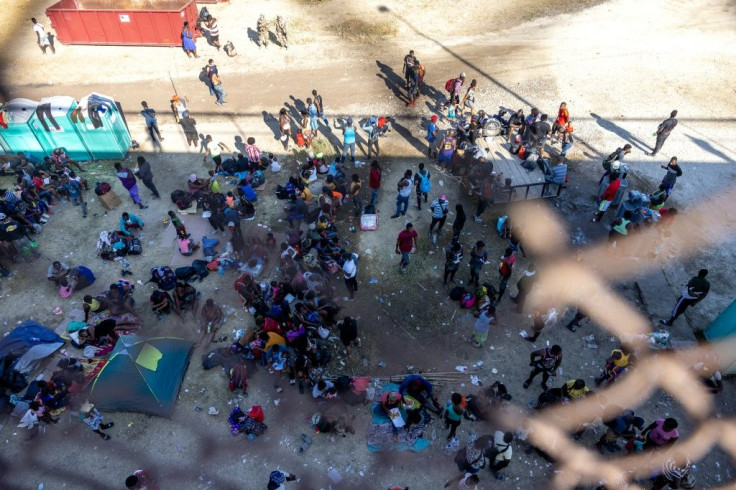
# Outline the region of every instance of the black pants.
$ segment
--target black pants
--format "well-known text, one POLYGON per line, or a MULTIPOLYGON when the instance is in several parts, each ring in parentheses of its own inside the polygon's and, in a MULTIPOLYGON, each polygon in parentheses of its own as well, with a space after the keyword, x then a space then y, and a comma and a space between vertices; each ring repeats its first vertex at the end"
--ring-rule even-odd
POLYGON ((456 266, 454 269, 451 269, 446 266, 444 271, 444 275, 443 284, 446 284, 448 280, 449 279, 453 281, 454 281, 454 277, 458 269, 456 266))
POLYGON ((49 102, 44 104, 40 104, 36 109, 36 114, 41 123, 46 131, 49 132, 50 130, 46 120, 47 117, 56 130, 60 130, 60 127, 52 115, 51 110, 51 106, 49 102))
POLYGON ((445 416, 445 428, 450 428, 450 431, 448 435, 448 439, 455 437, 457 428, 458 428, 461 423, 461 421, 460 420, 456 421, 450 419, 449 417, 445 416))
POLYGON ((358 290, 358 286, 357 279, 355 276, 351 278, 345 278, 345 284, 349 293, 349 298, 353 300, 355 292, 358 290))
POLYGON ((650 155, 654 155, 660 151, 664 143, 668 137, 670 135, 663 133, 658 133, 656 139, 656 141, 654 149, 650 155))
POLYGON ((542 379, 542 383, 545 387, 550 376, 550 372, 547 370, 537 365, 538 366, 534 366, 534 368, 531 372, 528 378, 530 381, 539 374, 542 373, 543 377, 542 379))
POLYGON ((671 323, 676 319, 682 314, 683 314, 688 307, 697 304, 698 300, 696 299, 688 299, 680 296, 677 301, 671 313, 671 316, 668 322, 671 323))
POLYGON ((160 198, 159 191, 158 193, 157 189, 152 180, 142 180, 143 184, 150 190, 151 190, 153 194, 156 198, 160 198))
POLYGON ((423 198, 425 203, 427 203, 428 198, 428 194, 421 191, 417 185, 416 191, 417 199, 417 203, 418 209, 421 209, 422 198, 423 198))
POLYGON ((442 218, 437 218, 433 216, 432 219, 429 231, 431 235, 435 225, 438 224, 438 233, 442 229, 444 225, 446 220, 446 216, 440 217, 442 218))
POLYGON ((475 215, 476 217, 480 217, 487 207, 495 201, 492 199, 484 200, 486 199, 481 199, 478 204, 475 215))
POLYGON ((161 136, 157 124, 153 124, 148 126, 147 127, 151 139, 155 141, 154 133, 158 138, 160 140, 161 140, 161 136))

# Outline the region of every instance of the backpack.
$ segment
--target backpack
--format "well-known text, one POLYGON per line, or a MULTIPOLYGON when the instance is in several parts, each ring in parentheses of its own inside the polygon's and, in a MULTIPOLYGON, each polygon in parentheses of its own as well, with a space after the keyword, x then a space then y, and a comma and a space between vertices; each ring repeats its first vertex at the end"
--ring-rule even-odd
POLYGON ((196 269, 190 266, 182 266, 184 267, 179 267, 175 269, 175 275, 176 279, 183 281, 187 281, 196 275, 196 269))
POLYGON ((611 170, 611 166, 613 162, 615 162, 618 158, 619 153, 619 149, 618 149, 612 153, 602 162, 602 166, 604 170, 609 171, 611 170))
POLYGON ((277 185, 276 190, 276 195, 277 199, 284 200, 289 198, 289 193, 285 187, 281 185, 277 185))
POLYGON ((426 173, 422 173, 420 174, 421 178, 419 185, 419 190, 423 193, 429 193, 431 189, 431 183, 429 178, 429 174, 428 172, 426 173))
POLYGON ((172 203, 176 204, 178 199, 185 195, 187 193, 183 190, 178 189, 174 191, 170 195, 172 203))
POLYGON ((447 92, 451 92, 455 83, 455 79, 454 78, 450 78, 445 84, 445 89, 447 92))
POLYGON ((456 286, 451 290, 449 295, 450 299, 454 301, 458 301, 462 299, 466 292, 465 288, 464 288, 460 286, 456 286))
POLYGON ((172 269, 168 266, 161 267, 156 267, 151 269, 151 277, 150 281, 156 283, 160 289, 168 291, 169 290, 173 290, 176 286, 176 276, 172 269))
POLYGON ((500 237, 504 238, 504 228, 506 223, 507 217, 508 219, 507 215, 502 215, 504 216, 499 217, 497 221, 496 228, 498 233, 500 237))
MULTIPOLYGON (((251 186, 251 187, 256 188, 262 186, 265 181, 265 177, 263 176, 263 172, 259 170, 257 170, 252 174, 250 182, 251 186)), ((256 199, 252 199, 250 200, 254 200, 256 199)))
POLYGON ((476 299, 475 295, 471 292, 465 292, 461 300, 461 307, 464 308, 470 309, 471 308, 475 305, 476 299))
POLYGON ((109 183, 105 182, 97 182, 95 186, 95 194, 99 196, 103 195, 110 191, 111 190, 111 186, 109 183))
POLYGON ((142 252, 142 245, 140 239, 136 237, 135 237, 131 239, 129 246, 128 253, 132 255, 140 255, 142 252))
POLYGON ((192 262, 192 268, 194 268, 197 276, 199 276, 200 281, 204 279, 208 275, 209 271, 207 267, 207 262, 203 260, 197 259, 192 262))

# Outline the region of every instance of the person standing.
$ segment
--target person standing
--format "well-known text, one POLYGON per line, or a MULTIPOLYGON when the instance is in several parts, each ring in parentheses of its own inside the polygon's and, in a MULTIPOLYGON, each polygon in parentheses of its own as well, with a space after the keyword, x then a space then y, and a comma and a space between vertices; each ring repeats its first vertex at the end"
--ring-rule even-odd
POLYGON ((565 131, 565 127, 570 121, 569 111, 568 110, 565 102, 562 102, 559 107, 557 116, 552 127, 552 132, 555 137, 553 144, 557 143, 559 141, 560 135, 563 135, 565 131))
POLYGON ((362 211, 362 200, 361 195, 362 183, 360 178, 358 174, 352 174, 349 192, 353 202, 355 217, 359 217, 362 211))
POLYGON ((455 437, 457 428, 460 426, 463 418, 465 418, 472 421, 473 419, 463 405, 463 398, 461 394, 457 393, 452 393, 450 401, 446 405, 444 412, 445 428, 450 430, 447 438, 448 441, 455 437))
POLYGON ((418 234, 413 228, 412 223, 407 223, 405 229, 400 232, 397 238, 396 246, 395 250, 396 254, 401 254, 402 258, 399 265, 401 273, 406 273, 406 268, 410 262, 410 254, 416 251, 418 234))
POLYGON ((432 214, 432 219, 429 230, 430 237, 432 236, 435 225, 438 225, 437 232, 438 236, 442 234, 442 229, 445 223, 448 212, 449 203, 447 200, 446 195, 441 195, 431 203, 430 207, 432 214))
POLYGON ((131 490, 158 490, 158 484, 152 480, 148 473, 144 470, 137 470, 131 475, 127 477, 125 481, 126 489, 131 490))
POLYGON ((282 17, 280 15, 276 17, 276 23, 275 28, 277 40, 280 46, 285 47, 283 48, 288 49, 288 36, 286 24, 282 17))
POLYGON ((427 154, 428 158, 433 158, 437 153, 437 149, 435 143, 437 139, 437 132, 438 134, 437 125, 438 118, 436 115, 432 115, 429 123, 427 127, 427 134, 426 139, 428 143, 428 147, 427 154))
POLYGON ((457 241, 453 241, 451 245, 445 250, 445 264, 443 281, 443 285, 447 285, 448 278, 451 282, 455 283, 454 277, 462 261, 464 253, 462 245, 457 241))
POLYGON ((405 82, 405 88, 408 88, 411 82, 411 79, 413 75, 414 69, 415 64, 417 60, 416 59, 414 50, 410 50, 408 54, 404 57, 402 69, 402 73, 404 74, 405 82))
POLYGON ((536 280, 536 268, 534 264, 529 264, 524 274, 517 283, 518 292, 516 296, 509 298, 517 304, 516 310, 519 314, 523 312, 526 299, 536 280))
POLYGON ((598 222, 603 216, 616 196, 619 190, 621 182, 619 172, 614 171, 610 174, 609 179, 610 183, 606 188, 601 195, 598 209, 591 221, 594 222, 598 222))
POLYGON ((309 116, 309 128, 311 131, 313 139, 314 138, 318 137, 318 122, 319 120, 318 115, 318 111, 317 107, 312 98, 308 98, 306 99, 308 118, 309 116))
POLYGON ((358 254, 345 252, 343 255, 344 263, 342 268, 346 287, 348 291, 349 297, 344 297, 345 301, 353 301, 355 293, 358 289, 357 276, 358 254))
POLYGON ((567 154, 574 144, 573 129, 571 122, 569 122, 558 131, 561 133, 561 146, 560 157, 564 160, 567 154))
POLYGON ((138 166, 137 171, 138 176, 147 188, 152 191, 154 200, 160 198, 159 192, 153 182, 153 175, 151 171, 151 167, 149 162, 142 156, 138 156, 137 161, 138 166))
POLYGON ((690 306, 694 306, 701 301, 708 295, 710 288, 710 284, 706 277, 708 274, 708 269, 701 269, 696 276, 690 279, 685 288, 676 302, 669 319, 665 320, 660 320, 660 323, 667 326, 672 326, 673 322, 690 306))
POLYGON ((678 160, 676 156, 673 156, 667 166, 662 165, 661 168, 667 171, 661 183, 664 187, 667 196, 669 196, 676 182, 677 178, 682 175, 682 170, 678 163, 678 160))
POLYGON ((269 42, 269 30, 267 22, 263 13, 258 18, 257 25, 258 43, 259 47, 267 47, 269 42))
POLYGON ((321 118, 325 125, 329 126, 329 122, 324 113, 324 109, 323 100, 322 96, 318 93, 316 89, 312 89, 312 94, 316 106, 318 111, 318 118, 321 118))
POLYGON ((456 214, 455 219, 452 226, 453 232, 452 239, 452 243, 456 243, 459 242, 460 235, 465 224, 466 220, 466 215, 462 204, 456 204, 456 214))
POLYGON ((487 340, 490 327, 491 324, 496 324, 497 322, 495 315, 496 310, 494 305, 488 305, 483 309, 474 323, 473 345, 477 348, 483 348, 487 340))
POLYGON ((478 205, 473 218, 476 223, 482 223, 481 215, 489 205, 493 204, 494 200, 494 192, 496 179, 496 175, 492 172, 483 182, 481 185, 478 205))
POLYGON ((412 190, 412 170, 406 170, 403 178, 398 182, 397 187, 398 192, 397 197, 396 210, 395 214, 390 217, 393 219, 405 215, 407 211, 409 198, 412 190))
POLYGON ((407 98, 408 100, 406 104, 407 107, 414 107, 419 94, 419 71, 420 65, 417 60, 411 70, 411 75, 407 89, 407 98))
POLYGON ((214 90, 212 81, 212 77, 219 74, 218 67, 214 63, 214 59, 209 59, 206 67, 205 68, 205 73, 208 81, 207 85, 208 85, 210 96, 216 95, 214 90))
POLYGON ((416 207, 421 210, 422 197, 427 204, 428 199, 428 194, 431 190, 430 172, 426 170, 423 162, 419 162, 419 170, 415 174, 413 179, 416 187, 417 202, 416 207))
POLYGON ((457 147, 457 142, 454 137, 455 133, 452 129, 450 129, 440 143, 437 157, 438 165, 442 166, 443 162, 447 167, 451 163, 457 147))
POLYGON ((190 59, 193 54, 194 58, 198 58, 196 44, 193 33, 189 26, 189 22, 184 22, 181 34, 182 43, 182 47, 190 59))
POLYGON ((291 137, 291 122, 286 108, 282 108, 279 112, 279 128, 281 135, 280 139, 283 145, 285 151, 288 151, 291 137))
POLYGON ((676 118, 678 111, 674 110, 670 113, 670 117, 662 122, 658 127, 655 133, 656 139, 655 147, 651 153, 648 153, 649 156, 655 156, 661 149, 665 141, 676 126, 678 122, 676 118))
MULTIPOLYGON (((380 132, 378 125, 377 118, 372 116, 365 124, 360 127, 368 134, 367 147, 367 158, 371 158, 372 152, 375 152, 375 156, 377 159, 380 155, 379 140, 380 132)), ((315 125, 317 120, 315 114, 315 125)))
POLYGON ((480 240, 476 242, 475 246, 470 253, 470 279, 468 283, 469 286, 475 285, 479 285, 480 275, 483 265, 487 262, 488 253, 485 247, 485 243, 480 240))
POLYGON ((548 389, 547 382, 550 376, 554 376, 562 361, 562 348, 556 344, 549 348, 545 348, 533 351, 530 355, 530 364, 533 368, 528 377, 523 384, 524 389, 528 389, 531 384, 534 377, 541 373, 542 375, 542 387, 545 392, 548 389))
POLYGON ((43 54, 46 54, 46 49, 50 47, 52 54, 55 54, 55 47, 51 44, 48 36, 45 31, 44 26, 35 19, 37 18, 30 18, 33 25, 33 30, 37 37, 37 44, 41 50, 43 54))
POLYGON ((471 120, 475 113, 476 108, 475 99, 475 93, 477 89, 477 80, 473 79, 462 100, 460 106, 462 107, 466 107, 470 109, 470 116, 471 120))
POLYGON ((113 165, 116 171, 116 175, 119 179, 124 188, 128 191, 130 197, 134 203, 138 205, 140 209, 147 209, 148 207, 141 202, 137 186, 137 181, 133 172, 128 167, 122 167, 121 162, 117 162, 113 165))
POLYGON ((466 76, 465 72, 461 72, 457 78, 452 81, 451 86, 449 92, 450 92, 449 96, 450 96, 448 103, 444 106, 451 106, 459 104, 459 97, 460 91, 465 80, 466 76))
POLYGON ((371 190, 370 206, 375 207, 381 183, 381 169, 377 160, 373 160, 371 163, 371 168, 369 174, 369 186, 371 190))
POLYGON ((586 314, 582 309, 578 307, 574 316, 566 326, 566 328, 572 332, 576 332, 576 327, 580 328, 580 322, 586 318, 588 318, 586 314))
POLYGON ((346 123, 342 126, 343 138, 343 146, 342 157, 339 163, 344 163, 349 149, 351 156, 351 162, 354 163, 355 161, 355 140, 356 134, 355 127, 353 124, 353 118, 348 116, 346 123))
POLYGON ((211 86, 213 91, 216 98, 215 104, 221 106, 228 103, 224 99, 227 95, 223 88, 222 83, 221 77, 218 73, 214 73, 211 78, 211 86))
POLYGON ((513 267, 515 263, 515 255, 512 248, 507 248, 504 253, 503 257, 501 257, 501 262, 499 266, 499 274, 500 278, 497 302, 500 301, 504 294, 513 271, 513 267))
POLYGON ((256 141, 254 137, 248 137, 245 144, 244 148, 251 168, 256 169, 260 166, 261 162, 261 152, 259 148, 255 145, 256 141))
POLYGON ((216 165, 216 171, 220 171, 222 168, 222 164, 221 151, 224 150, 229 152, 230 150, 227 145, 223 143, 218 141, 214 141, 211 135, 207 135, 205 139, 205 146, 206 152, 203 159, 203 163, 206 163, 208 155, 212 159, 216 165))
POLYGON ((190 145, 196 148, 199 144, 199 137, 196 126, 196 120, 189 115, 188 110, 187 113, 180 118, 179 123, 183 130, 186 138, 188 146, 190 145))
POLYGON ((141 104, 143 108, 140 114, 144 117, 148 131, 153 142, 157 141, 156 140, 155 136, 157 136, 159 141, 164 141, 164 139, 161 135, 157 124, 156 111, 148 107, 147 101, 142 101, 141 104))

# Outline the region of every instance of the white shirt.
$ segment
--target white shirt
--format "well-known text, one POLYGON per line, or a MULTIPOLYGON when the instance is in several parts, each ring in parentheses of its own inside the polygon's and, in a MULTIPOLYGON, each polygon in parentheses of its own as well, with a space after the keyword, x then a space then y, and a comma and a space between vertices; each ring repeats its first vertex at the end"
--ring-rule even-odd
POLYGON ((207 143, 207 148, 210 152, 210 156, 214 158, 220 155, 222 150, 220 146, 220 142, 218 141, 213 140, 207 143))
POLYGON ((328 381, 325 380, 325 387, 323 391, 319 389, 317 384, 314 385, 312 394, 314 398, 318 398, 324 395, 329 389, 334 388, 334 384, 332 382, 328 381))
POLYGON ((351 256, 351 260, 346 260, 343 266, 343 271, 345 279, 349 279, 354 278, 357 272, 357 268, 354 260, 351 256))
POLYGON ((48 38, 45 32, 45 30, 42 24, 37 22, 33 27, 34 32, 38 33, 40 37, 40 41, 42 45, 48 45, 49 43, 48 38))

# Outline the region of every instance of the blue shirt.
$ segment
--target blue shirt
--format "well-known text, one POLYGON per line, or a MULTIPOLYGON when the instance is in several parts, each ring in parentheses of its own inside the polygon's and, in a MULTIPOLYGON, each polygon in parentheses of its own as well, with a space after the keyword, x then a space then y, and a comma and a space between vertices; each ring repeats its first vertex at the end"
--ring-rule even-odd
POLYGON ((346 126, 344 132, 344 144, 351 144, 355 143, 355 127, 353 126, 346 126))
POLYGON ((427 135, 426 139, 430 142, 434 142, 436 139, 435 133, 437 129, 436 124, 432 122, 430 122, 427 128, 427 135))
POLYGON ((154 110, 150 108, 147 108, 143 110, 142 109, 141 114, 144 118, 146 122, 146 125, 150 127, 156 125, 157 121, 155 115, 155 110, 154 110))
POLYGON ((316 118, 318 115, 318 111, 316 105, 313 103, 308 106, 308 114, 310 118, 316 118))

